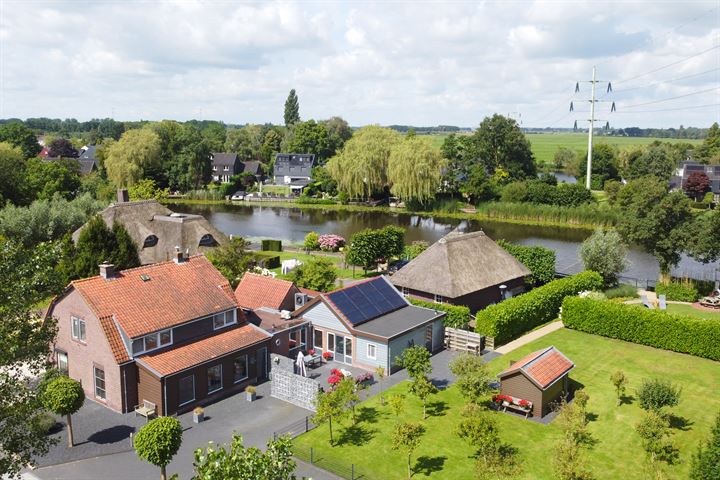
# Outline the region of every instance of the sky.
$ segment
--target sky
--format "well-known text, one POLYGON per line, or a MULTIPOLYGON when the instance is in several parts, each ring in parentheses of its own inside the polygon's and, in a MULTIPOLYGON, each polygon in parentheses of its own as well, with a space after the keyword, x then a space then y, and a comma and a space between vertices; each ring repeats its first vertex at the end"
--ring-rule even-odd
POLYGON ((716 1, 422 1, 352 1, 250 2, 207 0, 158 1, 0 0, 0 118, 46 117, 87 119, 111 117, 119 120, 204 119, 234 123, 283 123, 283 105, 291 87, 297 90, 302 120, 342 116, 352 125, 381 124, 477 126, 484 117, 496 113, 512 116, 525 127, 571 128, 577 119, 579 127, 587 126, 592 70, 597 67, 596 119, 613 127, 706 127, 720 119, 720 3, 716 1), (612 82, 613 93, 607 94, 607 82, 612 82))

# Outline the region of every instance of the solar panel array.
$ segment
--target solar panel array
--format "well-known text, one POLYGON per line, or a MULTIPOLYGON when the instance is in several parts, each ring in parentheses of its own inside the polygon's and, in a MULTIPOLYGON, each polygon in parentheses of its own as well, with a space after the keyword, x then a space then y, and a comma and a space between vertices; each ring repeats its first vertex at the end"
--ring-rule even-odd
POLYGON ((403 307, 407 305, 406 301, 397 290, 381 277, 349 287, 345 289, 327 294, 327 296, 351 323, 355 326, 403 307))

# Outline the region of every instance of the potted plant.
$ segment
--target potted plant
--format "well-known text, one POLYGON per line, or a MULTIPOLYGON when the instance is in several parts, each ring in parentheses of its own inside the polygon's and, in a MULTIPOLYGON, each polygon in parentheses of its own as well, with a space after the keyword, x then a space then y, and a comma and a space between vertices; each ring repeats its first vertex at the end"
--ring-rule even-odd
POLYGON ((332 352, 328 351, 324 351, 322 355, 323 358, 326 362, 331 360, 333 357, 333 356, 332 352))
POLYGON ((250 385, 245 388, 245 389, 247 401, 253 402, 256 398, 256 391, 257 391, 255 386, 250 385))
POLYGON ((196 423, 200 423, 205 420, 204 419, 204 409, 199 406, 194 408, 193 413, 193 422, 196 423))

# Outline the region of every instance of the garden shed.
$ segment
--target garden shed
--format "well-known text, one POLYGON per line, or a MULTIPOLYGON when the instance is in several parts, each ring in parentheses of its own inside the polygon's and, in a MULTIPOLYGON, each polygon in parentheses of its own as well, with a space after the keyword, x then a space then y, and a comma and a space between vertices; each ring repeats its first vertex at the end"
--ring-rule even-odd
POLYGON ((554 404, 559 401, 564 394, 569 393, 569 372, 576 366, 565 355, 553 346, 532 353, 518 361, 512 363, 508 368, 497 375, 501 383, 501 400, 504 396, 511 397, 517 406, 521 400, 530 401, 532 405, 531 411, 533 416, 540 418, 551 412, 554 404))

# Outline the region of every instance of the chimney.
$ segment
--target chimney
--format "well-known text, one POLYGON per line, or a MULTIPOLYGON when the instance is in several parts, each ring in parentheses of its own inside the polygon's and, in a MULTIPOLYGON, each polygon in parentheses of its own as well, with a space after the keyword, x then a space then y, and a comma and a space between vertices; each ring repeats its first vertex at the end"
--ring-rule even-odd
POLYGON ((127 189, 118 189, 117 192, 117 203, 125 203, 129 202, 129 194, 127 189))
POLYGON ((185 258, 182 251, 179 246, 175 246, 175 256, 174 261, 179 264, 184 262, 185 258))
POLYGON ((106 261, 99 265, 99 272, 101 277, 106 280, 111 279, 115 276, 115 272, 114 265, 106 261))

